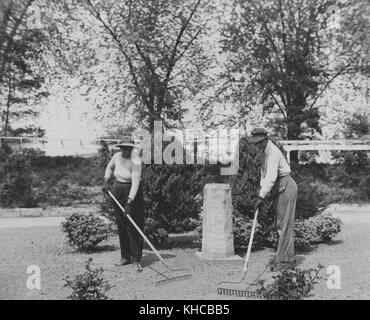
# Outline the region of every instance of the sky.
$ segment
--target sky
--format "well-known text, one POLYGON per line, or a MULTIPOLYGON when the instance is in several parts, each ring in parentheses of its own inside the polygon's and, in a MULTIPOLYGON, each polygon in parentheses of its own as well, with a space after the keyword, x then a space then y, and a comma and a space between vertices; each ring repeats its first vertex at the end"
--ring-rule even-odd
POLYGON ((93 116, 91 106, 82 95, 72 100, 70 104, 66 105, 63 100, 56 97, 52 97, 47 105, 41 113, 39 125, 46 130, 46 137, 51 138, 86 139, 95 139, 103 135, 104 131, 102 125, 98 122, 94 122, 90 119, 89 115, 93 116))

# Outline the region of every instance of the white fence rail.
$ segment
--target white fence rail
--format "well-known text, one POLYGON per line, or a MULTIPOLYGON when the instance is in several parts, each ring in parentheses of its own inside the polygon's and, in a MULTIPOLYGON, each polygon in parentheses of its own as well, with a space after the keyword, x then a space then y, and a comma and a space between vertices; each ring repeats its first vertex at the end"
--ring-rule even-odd
POLYGON ((280 141, 287 153, 288 162, 290 162, 290 152, 293 151, 370 151, 370 140, 325 140, 327 141, 319 140, 287 140, 283 141, 280 141))
POLYGON ((121 139, 99 139, 95 140, 63 139, 33 138, 35 137, 0 137, 0 142, 5 142, 15 151, 21 151, 24 149, 29 149, 31 148, 43 150, 47 155, 56 156, 70 155, 81 156, 89 156, 97 153, 98 150, 103 142, 109 145, 113 145, 118 143, 121 139))

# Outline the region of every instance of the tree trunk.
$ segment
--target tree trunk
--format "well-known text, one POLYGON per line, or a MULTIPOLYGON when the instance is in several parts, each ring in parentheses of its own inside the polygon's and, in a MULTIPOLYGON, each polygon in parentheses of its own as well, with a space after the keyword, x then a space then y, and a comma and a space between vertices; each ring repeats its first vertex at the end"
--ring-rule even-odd
POLYGON ((8 90, 7 100, 6 107, 5 119, 4 130, 4 136, 7 136, 9 127, 9 119, 11 100, 11 93, 12 95, 11 86, 11 77, 9 73, 8 90))
MULTIPOLYGON (((301 140, 301 126, 303 118, 302 117, 302 107, 294 105, 287 107, 287 139, 290 140, 301 140)), ((293 163, 298 163, 298 151, 291 151, 290 154, 290 162, 293 163)))

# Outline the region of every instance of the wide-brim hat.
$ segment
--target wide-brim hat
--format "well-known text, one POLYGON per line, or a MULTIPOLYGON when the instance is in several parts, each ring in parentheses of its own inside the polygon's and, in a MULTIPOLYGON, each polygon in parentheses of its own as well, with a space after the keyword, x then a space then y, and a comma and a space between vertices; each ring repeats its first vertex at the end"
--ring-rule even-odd
POLYGON ((267 135, 268 135, 268 131, 266 129, 262 128, 254 128, 251 132, 251 136, 247 137, 248 143, 254 144, 259 142, 268 138, 267 135))
POLYGON ((137 146, 133 140, 129 137, 127 137, 123 138, 121 141, 120 140, 118 144, 114 145, 115 148, 130 147, 134 148, 137 147, 137 146))

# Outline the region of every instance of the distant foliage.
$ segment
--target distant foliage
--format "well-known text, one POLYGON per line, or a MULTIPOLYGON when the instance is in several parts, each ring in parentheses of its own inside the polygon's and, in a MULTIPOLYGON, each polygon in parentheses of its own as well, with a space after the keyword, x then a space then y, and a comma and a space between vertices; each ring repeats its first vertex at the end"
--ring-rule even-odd
POLYGON ((62 222, 61 227, 62 227, 62 231, 66 233, 67 238, 70 245, 75 246, 81 251, 91 251, 95 249, 96 245, 104 240, 108 239, 111 234, 111 225, 107 224, 101 218, 96 215, 92 213, 87 215, 75 213, 66 218, 66 221, 62 222))
POLYGON ((69 277, 65 278, 65 283, 64 287, 67 287, 72 290, 72 294, 67 299, 74 300, 110 300, 106 294, 106 293, 110 288, 109 282, 105 280, 102 276, 103 268, 97 268, 93 269, 91 266, 93 259, 89 258, 86 264, 85 268, 86 270, 83 274, 77 275, 74 277, 69 277))
MULTIPOLYGON (((347 188, 349 187, 355 189, 358 194, 362 199, 366 200, 370 199, 370 160, 366 151, 337 151, 332 154, 339 164, 339 166, 334 173, 332 180, 336 183, 341 185, 341 187, 347 188)), ((369 137, 370 131, 370 122, 368 114, 355 113, 352 117, 345 120, 345 129, 344 131, 346 139, 359 139, 369 137)))
POLYGON ((0 154, 1 161, 0 164, 0 206, 5 207, 11 207, 15 206, 26 207, 35 207, 36 205, 32 189, 33 183, 33 179, 31 173, 31 169, 30 162, 24 154, 16 153, 11 153, 10 150, 1 149, 0 154))

